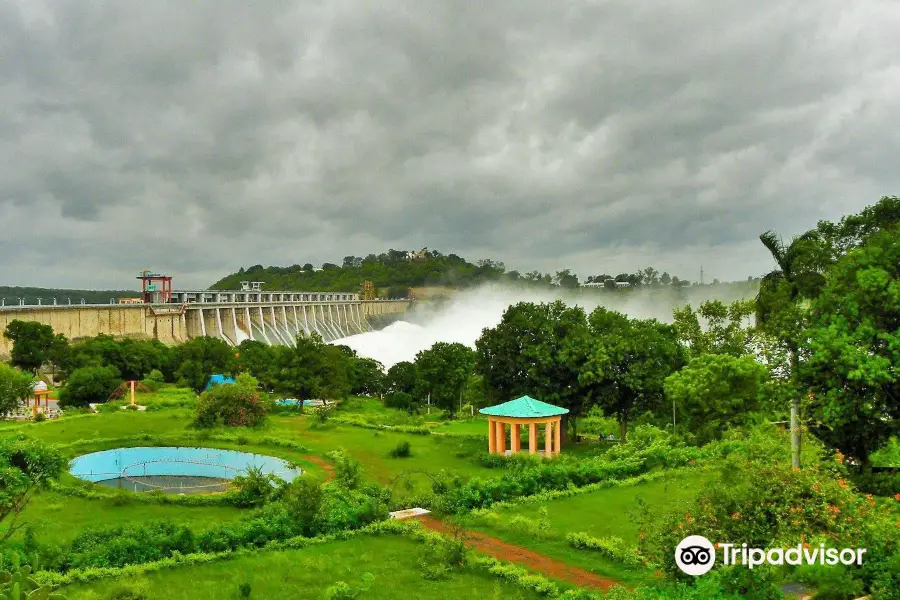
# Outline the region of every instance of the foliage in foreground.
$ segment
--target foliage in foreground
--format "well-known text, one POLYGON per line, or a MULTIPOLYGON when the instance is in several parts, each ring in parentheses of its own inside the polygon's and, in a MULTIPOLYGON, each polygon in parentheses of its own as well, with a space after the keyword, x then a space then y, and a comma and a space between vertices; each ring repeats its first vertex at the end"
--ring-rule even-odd
POLYGON ((65 461, 56 449, 34 440, 10 439, 0 439, 0 543, 6 540, 24 525, 17 520, 37 490, 51 480, 57 479, 65 466, 65 461))
POLYGON ((33 379, 32 375, 21 371, 4 363, 0 363, 0 416, 13 412, 23 404, 26 399, 31 397, 33 392, 32 383, 33 379))
MULTIPOLYGON (((802 544, 839 548, 866 548, 868 552, 862 565, 845 569, 843 579, 871 591, 873 600, 895 599, 900 588, 900 572, 896 569, 900 556, 900 528, 897 523, 900 511, 888 509, 872 497, 856 493, 848 482, 846 470, 840 458, 824 456, 818 461, 809 461, 800 472, 793 470, 777 437, 757 437, 744 450, 732 453, 723 460, 718 476, 709 482, 694 503, 676 507, 662 515, 643 514, 640 549, 647 558, 675 578, 685 578, 670 558, 679 542, 688 535, 703 535, 713 542, 727 541, 759 548, 787 548, 802 544)), ((767 569, 756 568, 760 577, 766 577, 767 569)), ((735 571, 736 575, 749 569, 742 568, 735 571)))

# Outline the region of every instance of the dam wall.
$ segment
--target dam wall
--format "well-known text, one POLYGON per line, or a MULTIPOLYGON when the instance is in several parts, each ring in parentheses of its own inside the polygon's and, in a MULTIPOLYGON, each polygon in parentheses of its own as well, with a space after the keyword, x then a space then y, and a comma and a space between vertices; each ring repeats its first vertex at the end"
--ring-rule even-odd
POLYGON ((178 344, 200 336, 216 337, 235 347, 248 338, 272 345, 291 345, 298 334, 318 333, 327 342, 377 328, 385 316, 406 312, 410 305, 410 300, 359 300, 355 294, 344 295, 341 299, 325 299, 325 295, 295 294, 254 299, 239 299, 217 295, 210 298, 182 303, 146 304, 0 306, 0 358, 9 357, 12 342, 1 334, 12 320, 33 321, 49 325, 70 340, 104 334, 116 337, 133 337, 159 340, 168 345, 178 344))

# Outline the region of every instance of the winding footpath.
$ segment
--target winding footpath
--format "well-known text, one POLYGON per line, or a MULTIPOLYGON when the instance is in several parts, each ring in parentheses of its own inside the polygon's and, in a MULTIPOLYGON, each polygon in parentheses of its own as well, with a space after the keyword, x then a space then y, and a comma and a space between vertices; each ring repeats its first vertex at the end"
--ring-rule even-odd
MULTIPOLYGON (((552 578, 570 583, 582 587, 588 587, 606 590, 621 582, 600 576, 580 568, 572 566, 519 546, 513 545, 493 537, 468 530, 465 533, 466 545, 475 550, 504 561, 518 564, 552 578)), ((426 528, 445 535, 453 535, 452 528, 438 519, 428 515, 413 517, 426 528)), ((302 458, 322 468, 325 472, 327 482, 335 477, 335 468, 331 463, 320 457, 312 455, 301 455, 302 458)))
MULTIPOLYGON (((540 572, 549 577, 568 582, 581 587, 590 587, 606 590, 620 582, 604 577, 550 558, 546 556, 483 534, 466 530, 466 545, 478 551, 504 561, 519 564, 529 569, 540 572)), ((447 535, 453 535, 452 528, 443 522, 427 514, 416 518, 425 528, 447 535)))

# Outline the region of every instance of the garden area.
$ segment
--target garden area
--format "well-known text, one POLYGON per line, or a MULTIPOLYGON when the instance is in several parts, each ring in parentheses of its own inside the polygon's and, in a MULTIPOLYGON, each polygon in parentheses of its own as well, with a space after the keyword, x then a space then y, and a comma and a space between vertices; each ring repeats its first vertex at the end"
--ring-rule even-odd
POLYGON ((302 334, 293 346, 238 345, 203 336, 171 348, 146 339, 66 339, 41 323, 12 321, 4 333, 13 342, 10 362, 0 367, 0 475, 0 598, 71 599, 461 597, 640 600, 778 599, 801 593, 824 600, 900 599, 900 460, 897 362, 899 237, 889 199, 838 224, 824 224, 787 246, 766 233, 761 237, 782 269, 769 276, 757 299, 726 304, 714 300, 676 310, 671 325, 599 308, 589 311, 560 302, 515 304, 470 347, 443 341, 392 367, 302 334), (857 563, 717 564, 703 576, 690 576, 675 558, 688 535, 760 549, 866 549, 866 559, 857 563), (25 406, 37 396, 44 406, 25 406))

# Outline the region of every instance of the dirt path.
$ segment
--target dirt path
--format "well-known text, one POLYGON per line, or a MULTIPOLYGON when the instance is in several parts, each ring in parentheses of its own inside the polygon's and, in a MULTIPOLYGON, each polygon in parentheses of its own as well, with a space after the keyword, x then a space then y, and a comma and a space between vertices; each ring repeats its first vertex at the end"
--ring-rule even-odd
POLYGON ((300 455, 300 458, 309 461, 322 468, 326 474, 326 481, 329 481, 333 479, 335 475, 335 468, 333 464, 320 457, 312 455, 300 455))
MULTIPOLYGON (((620 582, 605 578, 580 568, 574 567, 529 550, 474 531, 466 531, 467 539, 466 543, 469 547, 504 561, 516 563, 554 578, 567 581, 578 586, 598 588, 605 590, 620 582)), ((416 518, 427 528, 445 534, 452 534, 452 527, 441 521, 428 515, 424 515, 416 518)))

